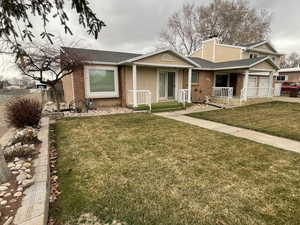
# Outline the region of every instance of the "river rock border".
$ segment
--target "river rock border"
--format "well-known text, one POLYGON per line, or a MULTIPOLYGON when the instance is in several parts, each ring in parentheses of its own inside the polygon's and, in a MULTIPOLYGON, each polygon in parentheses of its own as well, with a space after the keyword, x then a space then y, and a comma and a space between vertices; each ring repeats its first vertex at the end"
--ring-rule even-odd
POLYGON ((33 161, 33 165, 35 172, 33 179, 34 179, 34 184, 27 189, 26 189, 24 193, 25 195, 22 200, 22 205, 17 211, 16 215, 13 222, 14 224, 23 225, 47 225, 49 206, 50 175, 49 162, 49 118, 45 117, 41 121, 41 128, 38 135, 38 139, 42 141, 40 149, 40 153, 37 158, 33 161))

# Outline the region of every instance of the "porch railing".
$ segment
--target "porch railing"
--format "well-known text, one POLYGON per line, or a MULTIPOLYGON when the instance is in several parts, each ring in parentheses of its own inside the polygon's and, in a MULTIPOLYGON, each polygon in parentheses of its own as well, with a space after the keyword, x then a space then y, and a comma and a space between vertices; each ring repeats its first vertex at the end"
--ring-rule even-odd
POLYGON ((149 106, 149 110, 151 111, 152 95, 150 91, 148 90, 129 90, 128 93, 128 104, 134 106, 132 107, 136 107, 140 105, 145 105, 149 106))
POLYGON ((233 96, 233 87, 213 87, 213 91, 212 95, 213 97, 222 98, 232 98, 233 96))
POLYGON ((274 95, 273 90, 275 89, 267 87, 266 88, 256 87, 249 87, 248 90, 247 97, 250 98, 263 98, 272 97, 274 95))
POLYGON ((188 95, 189 97, 189 90, 187 89, 179 89, 178 92, 178 100, 177 100, 178 102, 183 104, 185 108, 185 104, 189 101, 188 95))

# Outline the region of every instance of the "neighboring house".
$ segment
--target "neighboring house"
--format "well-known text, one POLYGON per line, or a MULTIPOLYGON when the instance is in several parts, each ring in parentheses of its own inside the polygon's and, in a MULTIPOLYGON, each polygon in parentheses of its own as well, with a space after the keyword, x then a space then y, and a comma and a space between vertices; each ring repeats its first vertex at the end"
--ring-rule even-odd
POLYGON ((122 106, 144 104, 149 102, 151 96, 151 103, 165 101, 202 101, 207 97, 230 97, 234 96, 243 100, 250 98, 267 97, 272 96, 273 84, 273 77, 277 75, 280 54, 267 42, 256 43, 247 47, 240 47, 228 45, 220 45, 216 38, 203 42, 203 47, 188 58, 170 49, 162 50, 147 54, 138 54, 118 52, 71 48, 63 48, 68 54, 79 55, 83 60, 83 65, 75 68, 73 74, 63 79, 64 95, 67 102, 74 100, 83 100, 87 98, 92 98, 97 106, 122 106))
POLYGON ((300 66, 298 67, 292 68, 288 68, 279 70, 279 76, 276 77, 276 81, 279 82, 283 83, 284 82, 293 82, 300 83, 300 66))

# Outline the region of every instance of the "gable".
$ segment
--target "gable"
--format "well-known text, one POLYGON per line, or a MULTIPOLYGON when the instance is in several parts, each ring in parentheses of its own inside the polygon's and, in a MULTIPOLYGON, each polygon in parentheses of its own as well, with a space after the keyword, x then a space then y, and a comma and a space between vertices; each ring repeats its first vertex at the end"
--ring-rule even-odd
POLYGON ((165 52, 161 53, 144 58, 136 61, 134 61, 140 63, 153 64, 170 65, 189 66, 189 67, 194 65, 183 59, 171 52, 165 52))
POLYGON ((270 63, 266 61, 262 62, 258 64, 251 68, 252 69, 267 70, 276 70, 276 68, 270 63))
POLYGON ((259 50, 266 51, 274 53, 276 53, 276 51, 274 51, 270 45, 266 43, 267 44, 264 44, 260 46, 253 48, 253 50, 259 50))

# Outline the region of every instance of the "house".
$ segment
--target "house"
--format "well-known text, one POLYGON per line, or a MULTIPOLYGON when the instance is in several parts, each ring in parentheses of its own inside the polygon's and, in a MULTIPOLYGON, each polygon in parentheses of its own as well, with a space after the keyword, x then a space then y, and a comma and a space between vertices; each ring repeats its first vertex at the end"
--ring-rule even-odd
POLYGON ((164 101, 194 102, 202 101, 207 97, 235 97, 245 101, 249 98, 271 97, 273 88, 273 77, 277 75, 279 70, 278 63, 282 55, 278 53, 270 43, 265 41, 249 45, 238 46, 219 44, 217 37, 203 42, 202 48, 187 57, 182 55, 170 49, 161 50, 147 54, 140 54, 73 48, 63 48, 66 53, 73 55, 80 55, 84 64, 75 68, 72 74, 63 78, 64 95, 67 102, 74 100, 83 100, 91 97, 97 106, 123 106, 153 103, 164 101))
POLYGON ((292 68, 280 69, 279 72, 279 76, 276 77, 276 81, 279 82, 291 82, 300 83, 300 66, 298 67, 292 68))

